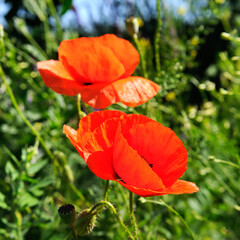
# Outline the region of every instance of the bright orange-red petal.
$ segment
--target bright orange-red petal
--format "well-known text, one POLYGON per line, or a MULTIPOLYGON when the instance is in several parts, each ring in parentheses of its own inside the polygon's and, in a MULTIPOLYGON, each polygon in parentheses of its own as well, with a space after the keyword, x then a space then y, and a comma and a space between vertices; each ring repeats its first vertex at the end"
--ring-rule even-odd
POLYGON ((98 38, 99 42, 112 50, 114 54, 123 65, 125 69, 125 73, 121 76, 120 75, 119 79, 125 78, 131 75, 134 71, 140 60, 138 51, 136 50, 130 42, 124 39, 120 38, 119 38, 113 34, 106 34, 98 38))
POLYGON ((123 130, 121 131, 125 138, 127 139, 131 137, 129 134, 129 130, 136 126, 138 124, 145 124, 149 122, 157 122, 143 115, 139 114, 126 114, 120 117, 121 128, 123 130))
POLYGON ((73 145, 77 150, 82 158, 83 158, 83 151, 82 147, 81 142, 78 141, 77 136, 77 131, 71 128, 70 126, 64 125, 63 128, 63 132, 68 138, 73 145))
POLYGON ((117 118, 110 118, 102 123, 100 126, 95 129, 90 137, 84 147, 86 154, 84 155, 88 157, 89 153, 93 153, 99 151, 104 151, 112 147, 115 137, 116 131, 119 125, 119 119, 117 118))
POLYGON ((138 105, 142 104, 146 102, 151 98, 155 96, 160 88, 160 86, 149 80, 141 77, 137 77, 134 76, 116 81, 112 83, 117 97, 117 101, 122 103, 128 106, 134 107, 138 105))
POLYGON ((48 60, 48 61, 37 62, 37 67, 42 78, 45 84, 56 92, 60 94, 64 94, 70 96, 72 96, 78 94, 82 88, 82 85, 73 78, 65 68, 61 62, 59 61, 52 60, 48 60))
POLYGON ((94 85, 85 86, 81 91, 82 100, 91 106, 98 109, 102 109, 107 107, 112 104, 120 102, 128 106, 134 107, 143 103, 144 103, 157 94, 157 93, 160 88, 160 86, 149 80, 141 77, 129 77, 124 79, 118 80, 111 83, 93 84, 94 85))
POLYGON ((121 62, 119 61, 110 48, 106 47, 100 43, 99 44, 98 38, 87 38, 83 37, 78 39, 66 40, 62 41, 59 47, 58 54, 59 52, 59 59, 68 70, 79 82, 84 83, 91 83, 110 82, 115 80, 121 76, 125 71, 125 70, 121 62))
POLYGON ((139 155, 144 156, 144 159, 152 166, 152 170, 161 178, 163 182, 166 187, 170 187, 186 170, 187 166, 187 152, 184 146, 181 141, 172 130, 164 126, 157 122, 153 121, 143 124, 139 124, 133 127, 129 130, 129 134, 126 137, 130 146, 137 151, 139 155))
POLYGON ((119 117, 126 114, 120 111, 114 111, 107 110, 103 111, 97 111, 93 112, 86 116, 81 119, 79 123, 79 127, 77 131, 78 140, 81 141, 82 145, 85 146, 85 145, 91 136, 94 130, 98 127, 105 121, 109 119, 119 117))
POLYGON ((84 102, 93 107, 97 109, 103 109, 114 103, 118 102, 118 100, 112 84, 110 83, 101 83, 99 84, 95 84, 87 86, 84 87, 81 92, 81 97, 84 102))
POLYGON ((149 188, 154 190, 161 189, 165 188, 160 178, 153 172, 151 168, 144 159, 140 157, 136 151, 130 147, 126 140, 118 130, 115 140, 113 150, 113 165, 116 172, 119 177, 127 184, 132 185, 136 187, 143 188, 149 188))
POLYGON ((97 176, 103 179, 108 180, 113 180, 117 178, 117 176, 113 167, 112 158, 112 148, 108 148, 110 149, 106 149, 105 151, 95 152, 88 157, 86 162, 90 170, 97 176))
POLYGON ((155 191, 151 189, 138 188, 134 186, 126 184, 121 181, 114 180, 116 181, 126 188, 132 192, 136 194, 144 197, 157 196, 169 194, 186 194, 184 193, 190 194, 199 191, 199 189, 194 183, 182 180, 178 180, 169 188, 167 188, 163 190, 155 191))

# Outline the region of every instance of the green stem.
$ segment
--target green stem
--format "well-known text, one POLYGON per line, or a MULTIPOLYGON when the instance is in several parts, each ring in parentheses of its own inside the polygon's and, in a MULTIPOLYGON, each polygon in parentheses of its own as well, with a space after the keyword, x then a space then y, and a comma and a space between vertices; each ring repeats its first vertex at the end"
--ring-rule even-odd
POLYGON ((77 96, 77 103, 78 111, 79 119, 81 119, 81 97, 80 92, 77 96))
POLYGON ((134 201, 133 194, 130 190, 129 193, 129 204, 130 212, 130 216, 134 231, 135 239, 138 239, 138 229, 136 219, 134 212, 134 201))
POLYGON ((159 45, 161 25, 162 24, 161 19, 161 15, 160 0, 156 0, 157 8, 157 26, 155 35, 154 40, 155 57, 157 73, 158 73, 160 77, 161 74, 161 70, 160 57, 160 47, 159 45))
POLYGON ((197 240, 196 239, 188 224, 187 223, 179 213, 174 209, 166 203, 164 201, 160 200, 156 201, 152 200, 147 200, 144 198, 140 198, 140 201, 144 203, 148 202, 150 203, 159 204, 157 205, 162 205, 168 208, 168 210, 175 214, 175 215, 179 217, 179 218, 185 226, 188 231, 190 235, 193 240, 197 240))
POLYGON ((81 109, 81 97, 80 92, 77 96, 77 105, 78 109, 79 121, 82 117, 86 116, 85 111, 84 113, 81 109))
POLYGON ((71 228, 71 232, 72 234, 73 240, 78 240, 78 239, 77 235, 75 231, 75 227, 74 224, 72 224, 70 230, 71 228))
POLYGON ((146 71, 146 63, 144 58, 144 54, 140 44, 138 38, 137 34, 134 34, 133 37, 133 39, 139 53, 141 61, 140 61, 142 72, 142 74, 144 78, 148 78, 148 75, 146 71))
POLYGON ((104 201, 107 201, 109 188, 109 180, 106 181, 106 182, 104 194, 104 201))
POLYGON ((135 239, 129 230, 120 218, 116 210, 112 204, 110 202, 106 201, 101 201, 99 202, 92 207, 91 212, 98 208, 98 207, 102 207, 96 212, 99 212, 103 210, 103 207, 101 206, 105 206, 104 205, 110 208, 116 219, 120 225, 121 225, 128 235, 130 239, 135 240, 135 239))
POLYGON ((45 19, 43 23, 44 28, 45 40, 46 51, 49 56, 51 53, 51 47, 50 45, 52 41, 51 42, 50 32, 48 20, 48 16, 46 14, 45 19))
POLYGON ((61 41, 63 37, 63 31, 62 29, 60 20, 55 6, 53 0, 48 0, 47 2, 51 13, 54 18, 56 22, 58 36, 61 41))
POLYGON ((86 199, 83 194, 79 191, 73 183, 72 184, 71 182, 70 187, 73 191, 79 198, 80 199, 88 206, 90 206, 90 204, 86 199))
POLYGON ((20 212, 18 211, 16 211, 15 214, 17 224, 17 228, 18 240, 22 240, 22 216, 20 212))
POLYGON ((47 146, 42 138, 39 133, 28 120, 20 109, 12 91, 6 80, 5 75, 1 66, 0 64, 0 75, 5 86, 8 94, 15 109, 20 117, 23 121, 28 127, 40 142, 43 148, 49 157, 52 161, 55 167, 59 167, 60 165, 57 160, 53 155, 47 146))

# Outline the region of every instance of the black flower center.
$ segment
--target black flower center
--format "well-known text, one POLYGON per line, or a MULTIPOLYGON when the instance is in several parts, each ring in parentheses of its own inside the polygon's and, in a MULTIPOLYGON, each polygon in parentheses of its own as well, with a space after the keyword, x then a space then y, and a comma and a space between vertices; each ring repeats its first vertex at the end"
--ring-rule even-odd
POLYGON ((148 164, 152 169, 153 167, 153 163, 149 163, 143 155, 140 157, 143 158, 148 164))
POLYGON ((94 83, 85 83, 82 85, 86 86, 91 85, 94 83))

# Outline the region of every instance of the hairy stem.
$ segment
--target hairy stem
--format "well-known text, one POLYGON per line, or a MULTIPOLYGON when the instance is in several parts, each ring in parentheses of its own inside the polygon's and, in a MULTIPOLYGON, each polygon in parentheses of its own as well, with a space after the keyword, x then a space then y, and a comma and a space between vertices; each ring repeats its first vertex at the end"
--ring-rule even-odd
POLYGON ((104 206, 106 206, 111 209, 112 212, 118 222, 123 228, 128 235, 130 239, 135 240, 135 239, 127 227, 123 222, 119 216, 116 210, 112 204, 110 202, 106 201, 101 201, 97 203, 92 207, 91 212, 95 211, 95 209, 98 213, 102 211, 104 206))
POLYGON ((15 98, 11 88, 8 84, 6 80, 5 75, 1 66, 0 64, 0 75, 4 84, 6 88, 6 90, 10 98, 13 105, 19 116, 32 132, 36 137, 41 144, 46 153, 52 161, 55 167, 59 167, 60 165, 56 158, 54 156, 46 145, 39 133, 28 120, 20 109, 18 104, 15 98))
POLYGON ((133 194, 130 190, 129 195, 129 200, 130 216, 133 227, 135 239, 138 239, 138 228, 135 215, 134 212, 134 201, 133 194))
POLYGON ((161 71, 160 56, 160 42, 159 44, 160 37, 161 23, 162 25, 161 19, 161 15, 160 0, 156 0, 157 14, 157 25, 156 32, 154 38, 154 47, 155 53, 156 69, 158 74, 161 75, 161 71))
POLYGON ((142 74, 144 78, 148 78, 148 75, 146 69, 146 63, 144 58, 144 54, 141 46, 139 42, 137 34, 134 34, 133 37, 133 39, 139 53, 141 61, 140 61, 142 72, 142 74))

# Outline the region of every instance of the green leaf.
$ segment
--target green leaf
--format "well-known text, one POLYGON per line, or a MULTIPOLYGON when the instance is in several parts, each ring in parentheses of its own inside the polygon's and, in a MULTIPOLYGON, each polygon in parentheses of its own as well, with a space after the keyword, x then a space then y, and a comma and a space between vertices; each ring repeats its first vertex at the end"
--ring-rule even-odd
POLYGON ((43 168, 48 162, 47 160, 40 160, 42 161, 38 161, 35 163, 30 165, 27 170, 29 176, 33 176, 43 168))
POLYGON ((11 208, 5 203, 5 195, 3 195, 0 191, 0 208, 2 208, 8 210, 11 208))
POLYGON ((24 207, 26 206, 31 207, 35 206, 39 204, 39 200, 31 195, 31 194, 25 191, 22 193, 21 194, 19 198, 19 203, 20 207, 24 207))
POLYGON ((9 175, 10 175, 11 181, 14 181, 18 178, 19 174, 18 172, 14 167, 11 162, 7 162, 5 168, 6 173, 9 175))
POLYGON ((63 5, 62 8, 61 15, 63 15, 71 8, 72 4, 72 0, 65 0, 63 5))
POLYGON ((31 191, 35 191, 33 190, 38 189, 46 187, 50 185, 54 182, 54 179, 52 177, 46 178, 40 181, 40 179, 38 184, 35 184, 28 189, 31 191))
MULTIPOLYGON (((44 12, 45 12, 46 6, 46 4, 42 4, 40 5, 38 1, 34 0, 24 0, 23 3, 25 8, 30 12, 35 15, 43 22, 46 20, 46 16, 44 12)), ((45 3, 45 1, 41 1, 40 3, 45 3)))

